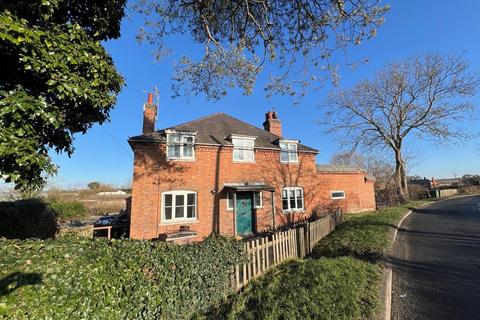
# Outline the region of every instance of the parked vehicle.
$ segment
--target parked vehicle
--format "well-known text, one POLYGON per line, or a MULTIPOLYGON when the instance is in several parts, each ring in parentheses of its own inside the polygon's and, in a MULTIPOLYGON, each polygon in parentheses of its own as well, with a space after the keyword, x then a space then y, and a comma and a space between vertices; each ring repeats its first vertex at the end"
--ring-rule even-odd
POLYGON ((117 238, 128 237, 129 233, 129 227, 130 223, 128 215, 125 211, 122 213, 116 214, 114 213, 109 215, 103 216, 96 220, 94 224, 94 237, 103 237, 108 236, 108 231, 107 227, 111 227, 110 232, 111 238, 117 238))

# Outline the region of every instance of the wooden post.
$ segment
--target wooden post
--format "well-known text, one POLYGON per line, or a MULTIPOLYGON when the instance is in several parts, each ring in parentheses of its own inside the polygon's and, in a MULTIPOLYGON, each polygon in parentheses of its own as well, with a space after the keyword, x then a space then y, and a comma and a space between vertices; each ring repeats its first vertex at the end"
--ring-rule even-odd
POLYGON ((275 223, 276 218, 276 214, 275 203, 274 191, 271 191, 271 197, 272 215, 272 227, 275 231, 276 225, 276 221, 275 223))
POLYGON ((235 237, 237 236, 236 213, 236 209, 236 192, 234 192, 233 195, 233 221, 234 235, 235 237))
POLYGON ((267 237, 265 238, 266 242, 266 261, 267 269, 271 268, 270 267, 270 253, 269 238, 267 237))
POLYGON ((260 240, 258 239, 254 242, 256 242, 256 246, 257 248, 256 252, 257 264, 257 275, 260 275, 262 273, 261 262, 261 255, 262 249, 260 245, 260 240))
POLYGON ((273 234, 272 237, 272 242, 273 258, 273 266, 275 266, 277 262, 277 253, 276 242, 277 244, 276 237, 277 239, 276 234, 273 234))
POLYGON ((236 287, 235 288, 236 290, 240 289, 240 276, 239 271, 239 267, 238 263, 235 267, 235 283, 236 287))

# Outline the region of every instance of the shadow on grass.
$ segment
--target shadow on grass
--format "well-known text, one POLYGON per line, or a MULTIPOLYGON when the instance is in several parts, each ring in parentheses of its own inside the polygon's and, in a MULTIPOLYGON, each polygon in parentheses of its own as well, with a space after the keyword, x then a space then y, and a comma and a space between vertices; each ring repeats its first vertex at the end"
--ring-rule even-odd
POLYGON ((0 280, 0 297, 5 296, 13 292, 22 286, 39 284, 42 283, 42 274, 38 273, 32 273, 14 272, 5 277, 0 280))

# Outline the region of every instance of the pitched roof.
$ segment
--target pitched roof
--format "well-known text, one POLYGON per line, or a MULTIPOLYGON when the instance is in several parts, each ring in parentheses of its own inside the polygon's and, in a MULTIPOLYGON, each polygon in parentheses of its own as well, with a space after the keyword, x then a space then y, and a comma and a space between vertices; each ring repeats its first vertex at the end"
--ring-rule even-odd
POLYGON ((327 164, 317 164, 316 166, 317 172, 324 173, 361 173, 365 174, 367 178, 371 180, 375 180, 375 179, 372 175, 367 173, 365 169, 358 167, 349 166, 345 165, 327 164))
MULTIPOLYGON (((278 141, 280 137, 267 131, 254 126, 223 113, 215 113, 192 121, 167 128, 148 134, 136 136, 129 138, 129 142, 140 141, 166 141, 166 131, 170 130, 188 132, 196 132, 196 144, 206 144, 222 146, 233 146, 229 138, 232 135, 237 135, 252 136, 256 137, 255 144, 255 148, 275 149, 279 150, 278 141)), ((318 153, 318 150, 299 144, 298 145, 298 151, 318 153)))

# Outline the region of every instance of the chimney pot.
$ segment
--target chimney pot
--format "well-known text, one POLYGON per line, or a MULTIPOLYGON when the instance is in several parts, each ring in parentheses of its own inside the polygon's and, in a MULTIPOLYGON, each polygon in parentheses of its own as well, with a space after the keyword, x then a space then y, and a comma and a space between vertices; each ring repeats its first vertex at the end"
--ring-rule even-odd
POLYGON ((147 134, 152 133, 155 131, 155 123, 157 115, 157 106, 154 104, 153 99, 153 93, 148 93, 148 97, 147 102, 144 106, 143 119, 143 134, 147 134))
POLYGON ((265 114, 266 116, 266 120, 263 124, 265 130, 270 132, 280 137, 282 137, 282 128, 281 121, 279 120, 276 112, 269 111, 265 114))

